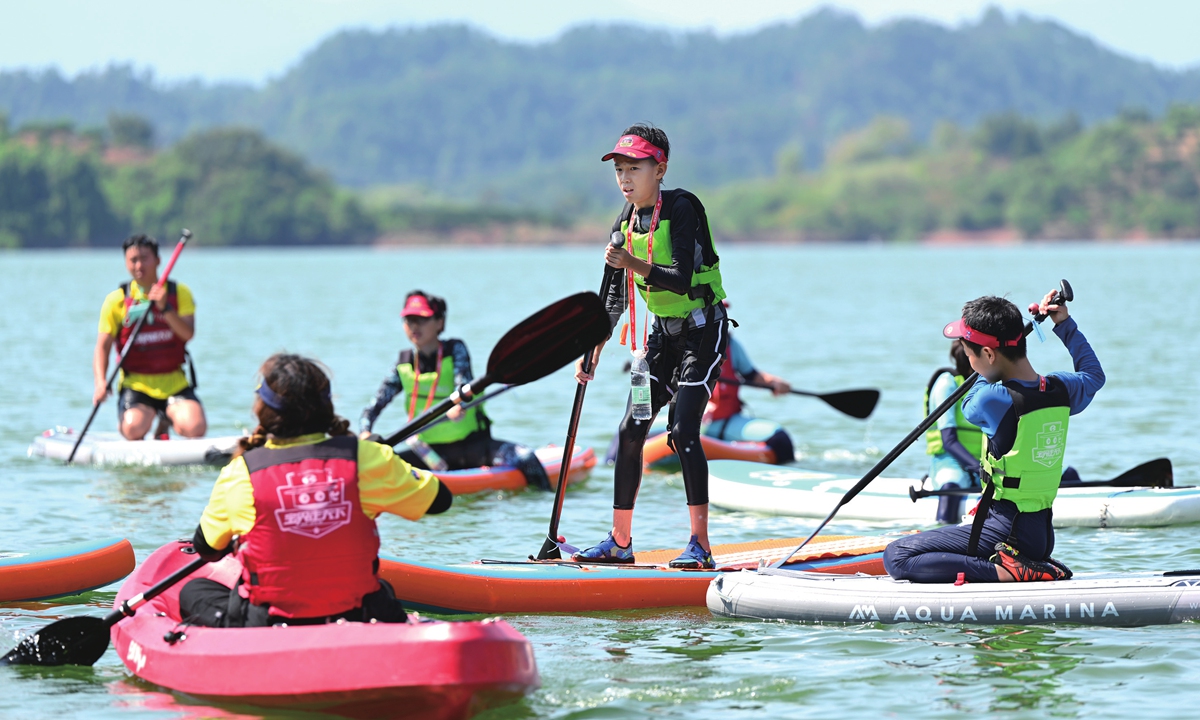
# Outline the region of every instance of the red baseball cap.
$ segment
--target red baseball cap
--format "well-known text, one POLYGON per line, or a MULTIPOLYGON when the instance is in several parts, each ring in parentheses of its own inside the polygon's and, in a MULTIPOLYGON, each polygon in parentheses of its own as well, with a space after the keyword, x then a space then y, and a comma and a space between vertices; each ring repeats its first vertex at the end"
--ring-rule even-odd
POLYGON ((403 309, 400 313, 402 317, 414 316, 423 317, 433 317, 435 313, 425 296, 417 295, 409 297, 403 309))
POLYGON ((960 319, 946 325, 943 330, 944 337, 952 339, 960 338, 984 347, 997 348, 1002 346, 1013 347, 1017 346, 1023 336, 1019 335, 1016 339, 1000 341, 996 336, 984 333, 969 326, 964 319, 960 319))
POLYGON ((602 161, 607 161, 619 155, 635 159, 642 159, 649 158, 654 159, 658 162, 666 162, 667 158, 664 151, 638 135, 625 135, 620 138, 612 151, 602 157, 602 161))

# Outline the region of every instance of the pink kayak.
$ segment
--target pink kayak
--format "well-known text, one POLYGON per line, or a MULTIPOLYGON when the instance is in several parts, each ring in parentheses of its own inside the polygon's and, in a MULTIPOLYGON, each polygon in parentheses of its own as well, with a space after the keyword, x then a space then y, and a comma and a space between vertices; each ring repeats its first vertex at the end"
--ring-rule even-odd
MULTIPOLYGON (((127 669, 137 677, 170 689, 210 699, 370 718, 380 717, 465 718, 485 708, 515 700, 540 684, 532 648, 528 640, 503 620, 393 624, 343 623, 313 626, 219 629, 181 625, 177 596, 186 580, 141 607, 135 616, 121 621, 112 628, 112 640, 127 669), (163 636, 181 630, 181 638, 171 644, 163 636)), ((196 558, 189 543, 181 540, 158 549, 126 580, 116 598, 114 608, 196 558)), ((220 563, 206 566, 191 577, 209 577, 227 583, 239 572, 235 559, 227 558, 220 563)))

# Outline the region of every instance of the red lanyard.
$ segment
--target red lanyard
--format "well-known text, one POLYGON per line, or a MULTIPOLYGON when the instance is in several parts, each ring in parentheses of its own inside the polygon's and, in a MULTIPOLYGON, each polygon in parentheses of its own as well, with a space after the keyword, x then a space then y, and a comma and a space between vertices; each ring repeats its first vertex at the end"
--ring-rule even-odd
MULTIPOLYGON (((410 405, 408 412, 408 417, 411 421, 415 414, 418 399, 420 368, 419 370, 419 360, 420 350, 415 348, 412 363, 414 374, 414 380, 410 405)), ((436 363, 436 373, 428 394, 424 410, 428 410, 431 406, 439 383, 442 370, 443 356, 443 347, 441 341, 439 341, 436 363)))
MULTIPOLYGON (((631 351, 636 352, 637 348, 636 339, 636 285, 633 271, 627 268, 627 297, 629 317, 628 324, 630 331, 630 345, 631 351)), ((662 196, 660 191, 653 211, 647 236, 647 258, 649 263, 653 265, 653 237, 659 221, 662 204, 662 196)), ((627 225, 626 236, 626 250, 633 255, 633 226, 638 212, 636 207, 632 212, 627 225)), ((644 311, 643 324, 643 346, 646 345, 648 318, 648 308, 644 311)))

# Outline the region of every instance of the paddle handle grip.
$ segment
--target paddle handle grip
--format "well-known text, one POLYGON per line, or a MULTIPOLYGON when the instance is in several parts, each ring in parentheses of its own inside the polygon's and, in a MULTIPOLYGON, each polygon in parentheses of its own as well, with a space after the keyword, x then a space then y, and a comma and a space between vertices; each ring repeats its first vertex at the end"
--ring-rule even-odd
POLYGON ((181 232, 181 237, 173 251, 173 252, 167 263, 161 276, 156 284, 159 287, 165 285, 173 268, 186 244, 191 239, 192 235, 191 231, 185 228, 181 232))

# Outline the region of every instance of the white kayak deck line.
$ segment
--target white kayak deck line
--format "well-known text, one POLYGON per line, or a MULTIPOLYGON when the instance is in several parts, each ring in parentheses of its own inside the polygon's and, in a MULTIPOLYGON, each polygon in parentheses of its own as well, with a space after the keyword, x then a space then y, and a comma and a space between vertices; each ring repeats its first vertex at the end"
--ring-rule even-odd
MULTIPOLYGON (((714 506, 729 510, 821 519, 825 518, 860 478, 826 472, 731 460, 710 461, 710 501, 714 506)), ((1200 522, 1200 487, 1153 488, 1095 487, 1062 487, 1053 508, 1054 527, 1155 527, 1200 522)), ((935 524, 938 497, 925 497, 913 502, 909 496, 909 488, 922 488, 918 479, 880 476, 837 512, 837 519, 878 523, 935 524)), ((965 507, 972 507, 980 496, 969 495, 965 507)))

